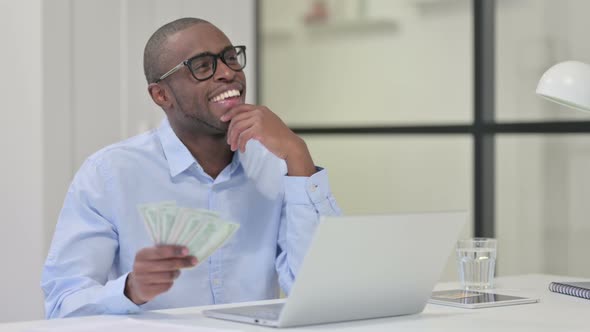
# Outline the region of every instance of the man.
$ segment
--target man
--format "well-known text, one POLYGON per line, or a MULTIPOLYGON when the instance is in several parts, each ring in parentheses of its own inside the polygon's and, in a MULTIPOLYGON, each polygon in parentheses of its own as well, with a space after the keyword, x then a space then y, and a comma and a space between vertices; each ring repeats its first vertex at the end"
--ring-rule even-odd
POLYGON ((42 285, 46 299, 47 318, 95 314, 135 313, 143 310, 267 299, 278 297, 277 280, 283 290, 288 294, 320 216, 340 213, 328 185, 326 171, 315 167, 305 143, 265 106, 245 104, 246 83, 243 69, 246 63, 245 47, 232 45, 224 33, 210 23, 199 19, 185 18, 166 24, 154 33, 145 47, 144 66, 150 96, 165 112, 166 118, 158 129, 105 148, 88 158, 76 175, 68 191, 43 272, 42 285), (230 240, 206 261, 198 262, 185 247, 168 245, 154 246, 137 210, 137 205, 174 200, 179 206, 214 210, 227 220, 239 223, 241 227, 230 240))

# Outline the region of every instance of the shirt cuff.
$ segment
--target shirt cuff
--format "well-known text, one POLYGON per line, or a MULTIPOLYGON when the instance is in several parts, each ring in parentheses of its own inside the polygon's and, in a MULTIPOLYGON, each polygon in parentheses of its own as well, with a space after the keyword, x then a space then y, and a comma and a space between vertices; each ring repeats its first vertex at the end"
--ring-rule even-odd
POLYGON ((316 204, 321 202, 328 198, 331 191, 329 185, 327 170, 320 167, 316 167, 317 172, 309 177, 291 176, 284 176, 285 198, 285 202, 292 204, 316 204))
POLYGON ((103 302, 109 314, 133 314, 138 313, 142 311, 141 307, 137 305, 125 296, 124 292, 127 278, 129 273, 126 273, 117 279, 109 281, 105 287, 105 291, 106 295, 103 302))

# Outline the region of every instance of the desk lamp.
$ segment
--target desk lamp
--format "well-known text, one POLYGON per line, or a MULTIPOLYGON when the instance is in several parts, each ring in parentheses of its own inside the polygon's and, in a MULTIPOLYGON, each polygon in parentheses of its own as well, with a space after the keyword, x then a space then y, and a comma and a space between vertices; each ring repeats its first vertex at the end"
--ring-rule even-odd
POLYGON ((565 61, 557 64, 548 69, 543 75, 539 81, 536 91, 536 93, 543 97, 559 104, 583 111, 590 111, 590 65, 576 61, 565 61))

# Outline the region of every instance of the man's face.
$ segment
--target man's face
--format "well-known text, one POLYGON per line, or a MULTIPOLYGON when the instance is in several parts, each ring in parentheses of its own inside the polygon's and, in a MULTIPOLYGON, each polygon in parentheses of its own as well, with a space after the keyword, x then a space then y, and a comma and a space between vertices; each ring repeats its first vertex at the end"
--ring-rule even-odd
MULTIPOLYGON (((246 82, 243 71, 234 71, 218 59, 216 72, 209 80, 199 81, 194 78, 186 66, 164 80, 161 84, 167 84, 171 93, 172 109, 168 113, 168 117, 173 127, 190 132, 213 135, 225 136, 229 123, 220 121, 220 117, 234 106, 245 102, 246 82), (236 90, 241 95, 228 98, 228 95, 234 95, 236 90)), ((164 71, 171 69, 182 61, 205 52, 216 54, 232 45, 226 35, 211 24, 201 23, 178 32, 170 36, 167 44, 169 55, 164 58, 163 65, 164 71)))

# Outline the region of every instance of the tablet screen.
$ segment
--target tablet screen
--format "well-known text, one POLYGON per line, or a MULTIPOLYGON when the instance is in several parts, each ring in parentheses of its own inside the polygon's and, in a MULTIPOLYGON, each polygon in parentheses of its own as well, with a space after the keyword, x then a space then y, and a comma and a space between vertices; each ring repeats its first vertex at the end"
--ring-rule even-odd
POLYGON ((432 293, 431 302, 439 304, 455 304, 459 306, 466 305, 464 306, 475 307, 481 305, 486 306, 490 304, 499 304, 503 302, 506 304, 530 300, 526 298, 501 294, 487 293, 475 291, 463 290, 449 290, 445 291, 437 291, 432 293))

